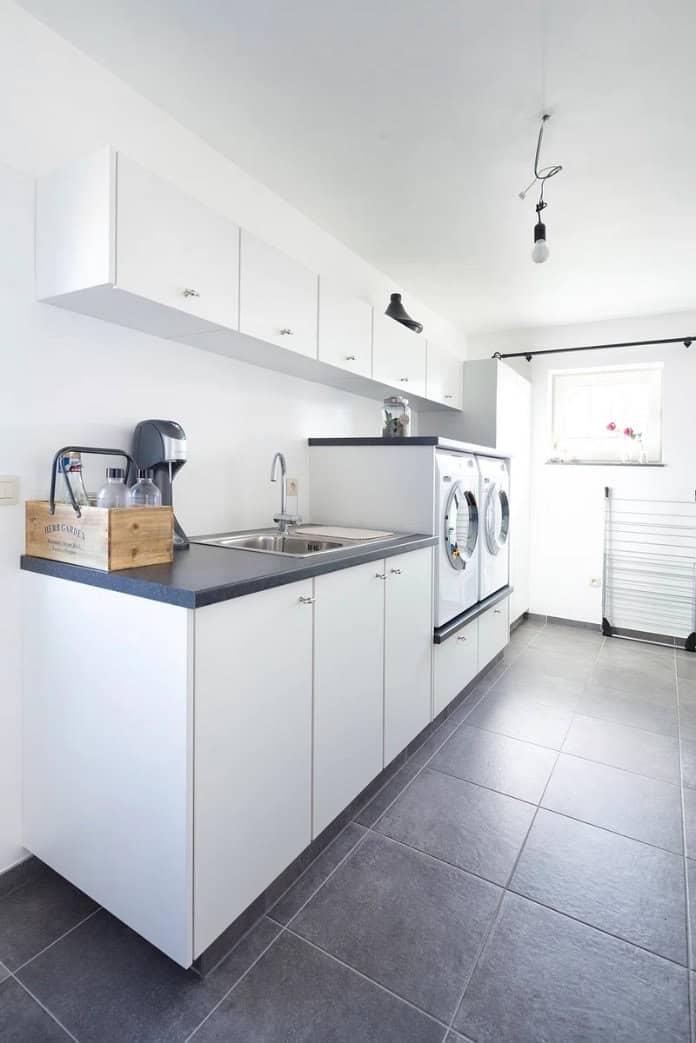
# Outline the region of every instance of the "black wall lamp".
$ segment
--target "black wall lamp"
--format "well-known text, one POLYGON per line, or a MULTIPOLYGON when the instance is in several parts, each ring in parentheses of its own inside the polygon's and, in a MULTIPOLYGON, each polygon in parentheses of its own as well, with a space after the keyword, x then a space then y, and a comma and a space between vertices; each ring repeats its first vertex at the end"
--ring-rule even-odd
POLYGON ((405 309, 402 303, 402 298, 400 293, 391 293, 390 302, 385 311, 385 315, 390 317, 402 324, 414 332, 420 334, 423 330, 423 324, 411 318, 405 309))

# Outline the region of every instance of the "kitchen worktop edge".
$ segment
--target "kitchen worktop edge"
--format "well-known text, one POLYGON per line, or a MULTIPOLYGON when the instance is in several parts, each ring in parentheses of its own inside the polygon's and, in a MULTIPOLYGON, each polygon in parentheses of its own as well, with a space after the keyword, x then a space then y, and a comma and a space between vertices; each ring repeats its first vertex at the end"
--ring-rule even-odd
POLYGON ((171 564, 108 572, 71 564, 25 555, 19 561, 22 570, 130 595, 189 609, 201 608, 228 600, 403 553, 435 545, 437 537, 420 534, 408 534, 365 546, 352 547, 318 558, 291 559, 249 551, 192 544, 188 550, 177 551, 171 564))

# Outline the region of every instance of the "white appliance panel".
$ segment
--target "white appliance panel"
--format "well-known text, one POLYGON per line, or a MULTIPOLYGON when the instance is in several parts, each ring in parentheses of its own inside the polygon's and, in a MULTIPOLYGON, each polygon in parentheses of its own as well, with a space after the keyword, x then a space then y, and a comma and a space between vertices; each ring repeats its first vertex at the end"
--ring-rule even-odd
POLYGON ((437 451, 436 456, 437 507, 436 512, 438 541, 435 591, 436 626, 442 625, 474 605, 478 599, 479 582, 480 528, 479 490, 479 473, 475 458, 472 454, 437 451))
POLYGON ((480 519, 481 523, 479 600, 486 598, 509 583, 510 486, 508 465, 505 460, 482 457, 477 457, 481 478, 480 519))

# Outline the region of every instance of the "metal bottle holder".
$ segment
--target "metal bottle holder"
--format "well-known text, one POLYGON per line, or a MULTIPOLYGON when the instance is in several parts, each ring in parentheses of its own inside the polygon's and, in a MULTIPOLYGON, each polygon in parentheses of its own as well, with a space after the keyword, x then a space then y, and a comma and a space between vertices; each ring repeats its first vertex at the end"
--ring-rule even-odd
MULTIPOLYGON (((68 453, 75 452, 104 456, 113 456, 120 457, 126 460, 127 464, 124 484, 128 486, 129 476, 136 473, 136 466, 133 457, 125 451, 117 449, 101 448, 78 446, 68 446, 62 448, 54 455, 50 487, 49 506, 50 514, 55 515, 55 493, 57 470, 64 475, 63 457, 68 453)), ((69 480, 66 482, 72 506, 78 518, 82 516, 80 506, 76 501, 72 487, 69 480)))

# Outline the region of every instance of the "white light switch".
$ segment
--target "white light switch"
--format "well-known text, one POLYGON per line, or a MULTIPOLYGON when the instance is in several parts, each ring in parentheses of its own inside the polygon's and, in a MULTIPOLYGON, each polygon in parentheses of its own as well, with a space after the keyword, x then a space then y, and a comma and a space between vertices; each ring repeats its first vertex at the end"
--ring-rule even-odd
POLYGON ((17 504, 19 496, 19 479, 15 476, 0 476, 0 506, 8 506, 17 504))

